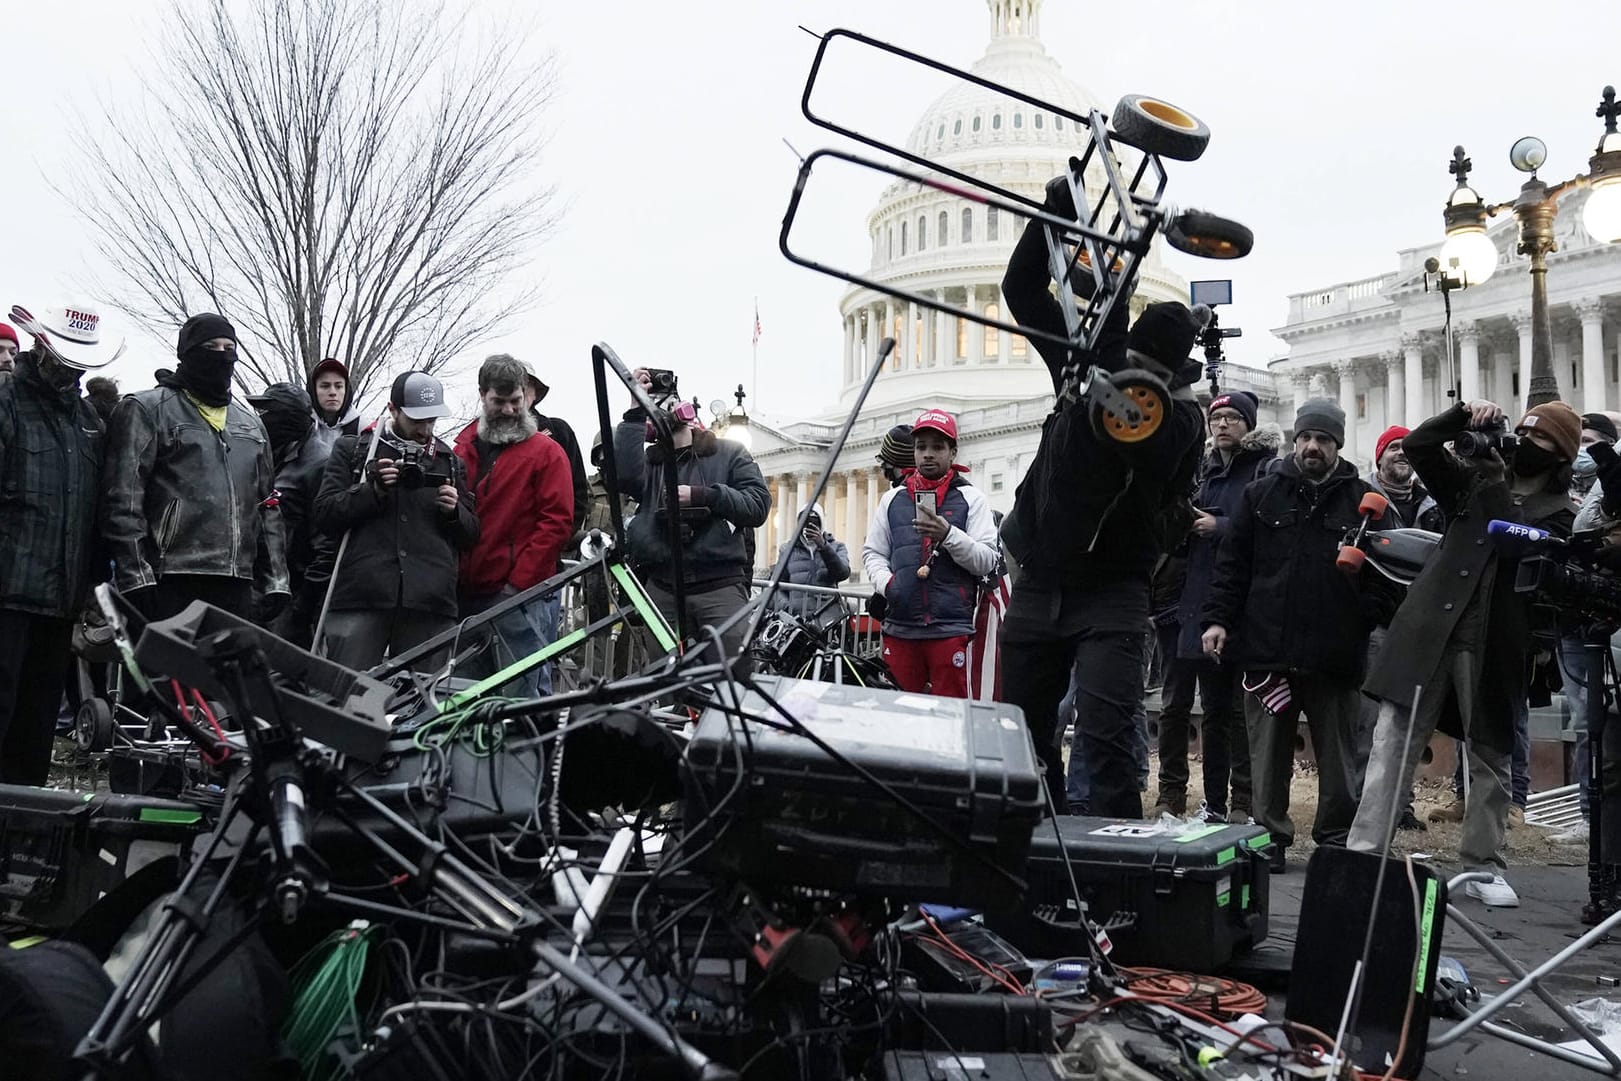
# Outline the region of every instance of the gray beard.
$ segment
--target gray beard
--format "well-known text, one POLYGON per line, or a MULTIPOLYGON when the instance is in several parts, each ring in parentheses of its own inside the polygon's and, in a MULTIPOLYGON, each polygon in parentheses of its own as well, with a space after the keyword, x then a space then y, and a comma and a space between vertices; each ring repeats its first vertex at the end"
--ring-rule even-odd
POLYGON ((488 414, 481 415, 478 422, 478 437, 487 443, 494 445, 507 445, 521 443, 537 433, 538 425, 532 413, 524 409, 516 417, 492 419, 488 414))

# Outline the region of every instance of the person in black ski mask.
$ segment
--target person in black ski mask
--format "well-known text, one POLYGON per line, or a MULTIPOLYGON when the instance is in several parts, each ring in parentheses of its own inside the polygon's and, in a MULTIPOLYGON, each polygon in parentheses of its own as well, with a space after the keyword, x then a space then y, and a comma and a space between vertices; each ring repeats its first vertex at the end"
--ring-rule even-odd
POLYGON ((114 564, 114 584, 150 618, 167 618, 199 599, 234 612, 248 612, 256 590, 261 599, 257 611, 267 620, 286 602, 289 592, 281 515, 272 494, 275 469, 269 437, 255 410, 231 398, 237 352, 236 331, 223 316, 207 312, 189 318, 178 333, 176 370, 159 374, 157 387, 124 397, 109 419, 100 532, 114 564))

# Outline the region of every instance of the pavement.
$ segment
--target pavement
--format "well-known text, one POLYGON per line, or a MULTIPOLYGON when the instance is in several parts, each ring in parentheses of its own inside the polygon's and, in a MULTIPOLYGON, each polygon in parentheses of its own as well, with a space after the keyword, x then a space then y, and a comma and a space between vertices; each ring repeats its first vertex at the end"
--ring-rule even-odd
MULTIPOLYGON (((1580 912, 1588 893, 1585 867, 1512 867, 1507 877, 1522 899, 1517 909, 1490 909, 1463 895, 1451 897, 1451 903, 1492 937, 1500 947, 1529 970, 1568 946, 1586 929, 1580 922, 1580 912)), ((1460 1078, 1550 1081, 1595 1077, 1593 1072, 1520 1047, 1476 1029, 1453 1044, 1428 1054, 1420 1079, 1460 1078)), ((1621 939, 1609 938, 1575 956, 1543 982, 1566 1005, 1602 997, 1621 1006, 1621 987, 1602 987, 1598 977, 1621 977, 1621 939)), ((1292 955, 1305 880, 1305 864, 1291 859, 1288 873, 1271 877, 1270 937, 1257 951, 1278 956, 1292 955)), ((1459 961, 1484 999, 1493 997, 1515 979, 1460 927, 1445 925, 1440 953, 1459 961)), ((1554 1043, 1577 1038, 1546 1005, 1529 992, 1496 1019, 1506 1026, 1554 1043)), ((1283 1016, 1283 986, 1269 987, 1269 1016, 1283 1016)), ((1450 1022, 1433 1019, 1430 1034, 1432 1040, 1450 1027, 1450 1022)), ((1444 878, 1460 872, 1459 866, 1435 863, 1444 878)))

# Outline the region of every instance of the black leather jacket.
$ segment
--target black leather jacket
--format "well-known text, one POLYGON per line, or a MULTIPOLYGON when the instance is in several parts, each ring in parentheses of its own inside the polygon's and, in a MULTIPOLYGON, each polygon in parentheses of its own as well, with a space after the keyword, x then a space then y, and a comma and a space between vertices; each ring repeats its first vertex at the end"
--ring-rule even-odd
POLYGON ((264 505, 271 492, 274 472, 269 438, 255 413, 234 400, 229 406, 224 430, 217 433, 179 389, 161 386, 124 397, 109 420, 100 532, 114 563, 114 583, 124 593, 151 586, 166 574, 210 575, 251 580, 261 595, 289 593, 280 510, 264 505))

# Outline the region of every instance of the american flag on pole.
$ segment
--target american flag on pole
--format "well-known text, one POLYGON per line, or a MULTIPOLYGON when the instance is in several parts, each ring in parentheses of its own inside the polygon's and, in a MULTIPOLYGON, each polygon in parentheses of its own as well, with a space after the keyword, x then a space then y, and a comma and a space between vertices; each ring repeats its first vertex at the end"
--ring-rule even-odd
POLYGON ((756 300, 755 307, 755 314, 752 343, 757 346, 762 334, 762 329, 758 309, 758 305, 756 300))
POLYGON ((992 586, 981 589, 979 603, 976 611, 973 637, 969 644, 967 661, 970 699, 1001 701, 1001 677, 999 628, 1008 608, 1011 590, 1009 577, 1005 574, 997 577, 992 586))

